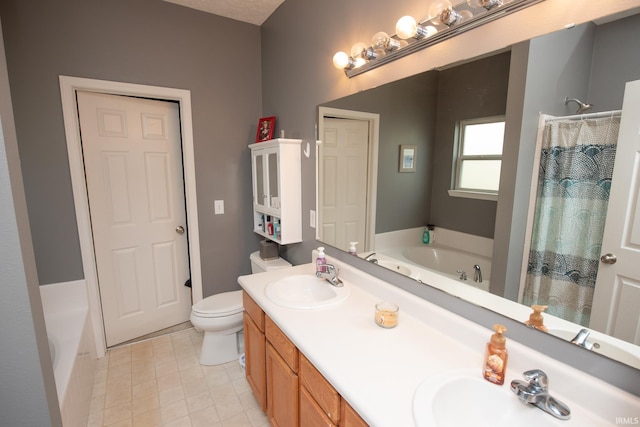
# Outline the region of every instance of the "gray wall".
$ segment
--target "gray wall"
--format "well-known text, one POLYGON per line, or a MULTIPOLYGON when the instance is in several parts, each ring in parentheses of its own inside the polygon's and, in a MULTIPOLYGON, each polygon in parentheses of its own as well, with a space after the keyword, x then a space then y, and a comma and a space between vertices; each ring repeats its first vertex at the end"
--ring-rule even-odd
POLYGON ((509 71, 509 51, 439 71, 430 71, 328 102, 326 106, 378 113, 381 115, 377 202, 376 213, 376 233, 380 233, 423 226, 428 223, 433 223, 440 227, 486 237, 493 238, 495 221, 496 201, 491 201, 449 197, 448 191, 451 182, 456 125, 459 120, 505 114, 509 71), (417 173, 398 173, 398 148, 399 144, 414 144, 418 146, 417 173))
POLYGON ((13 104, 38 273, 41 284, 69 281, 83 278, 63 124, 58 77, 64 75, 186 89, 191 90, 196 174, 204 296, 237 288, 236 276, 250 272, 248 253, 258 248, 258 239, 251 231, 251 180, 248 144, 254 141, 257 118, 261 115, 260 27, 220 17, 157 0, 75 0, 37 1, 3 0, 0 4, 13 104), (225 215, 213 216, 213 199, 225 199, 225 215))
POLYGON ((0 380, 0 426, 62 426, 61 419, 41 304, 21 173, 2 37, 0 33, 0 260, 0 282, 2 286, 2 296, 0 300, 0 380))
POLYGON ((377 203, 375 233, 381 233, 403 229, 423 226, 428 223, 431 206, 431 188, 433 172, 433 152, 435 141, 435 131, 438 73, 434 71, 418 75, 329 102, 325 106, 380 114, 377 203), (416 173, 398 173, 399 144, 411 144, 417 146, 416 173))
POLYGON ((456 124, 459 120, 505 115, 511 53, 507 52, 440 71, 438 98, 434 171, 432 204, 431 209, 431 222, 438 226, 484 237, 493 238, 497 203, 492 201, 453 197, 449 196, 448 191, 451 187, 451 181, 453 165, 452 158, 454 151, 456 124))

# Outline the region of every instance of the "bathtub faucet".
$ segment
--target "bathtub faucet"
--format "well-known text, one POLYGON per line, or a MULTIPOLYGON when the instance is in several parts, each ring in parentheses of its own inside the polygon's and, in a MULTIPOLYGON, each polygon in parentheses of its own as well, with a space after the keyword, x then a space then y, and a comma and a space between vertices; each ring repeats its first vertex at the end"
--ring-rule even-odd
POLYGON ((372 258, 377 254, 374 252, 372 252, 372 253, 365 257, 364 260, 373 263, 378 263, 378 261, 376 258, 372 258))
POLYGON ((459 279, 462 280, 467 280, 467 276, 466 272, 460 269, 456 270, 459 275, 460 273, 459 279))
POLYGON ((482 278, 482 274, 480 266, 477 264, 473 266, 474 270, 474 281, 478 283, 482 283, 483 279, 482 278))

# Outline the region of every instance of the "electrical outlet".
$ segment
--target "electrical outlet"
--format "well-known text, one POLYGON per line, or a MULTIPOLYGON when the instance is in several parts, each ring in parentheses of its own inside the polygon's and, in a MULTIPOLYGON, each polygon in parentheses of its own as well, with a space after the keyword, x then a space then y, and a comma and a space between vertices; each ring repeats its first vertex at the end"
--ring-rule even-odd
POLYGON ((316 213, 314 210, 310 210, 310 227, 312 228, 316 228, 316 213))
POLYGON ((224 214, 224 200, 215 200, 214 203, 214 212, 216 215, 223 214, 224 214))

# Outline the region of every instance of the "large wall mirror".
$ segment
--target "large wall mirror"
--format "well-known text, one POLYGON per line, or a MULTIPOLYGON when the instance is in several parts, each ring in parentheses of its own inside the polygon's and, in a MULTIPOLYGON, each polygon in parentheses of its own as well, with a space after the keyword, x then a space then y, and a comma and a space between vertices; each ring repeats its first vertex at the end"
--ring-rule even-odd
MULTIPOLYGON (((433 70, 326 103, 319 107, 318 190, 318 240, 347 252, 351 242, 357 242, 357 254, 371 262, 426 283, 523 322, 527 320, 532 309, 521 304, 524 274, 527 265, 525 243, 531 240, 526 227, 535 204, 531 191, 540 113, 556 116, 575 116, 581 104, 566 97, 594 105, 583 114, 621 110, 626 82, 640 80, 640 15, 637 10, 621 16, 610 17, 532 39, 488 55, 433 70), (499 193, 470 190, 452 191, 456 176, 456 153, 460 152, 461 123, 505 121, 499 193)), ((593 350, 640 370, 639 294, 637 303, 625 305, 626 333, 614 333, 555 314, 545 313, 548 332, 571 341, 584 328, 591 333, 586 342, 593 350)))

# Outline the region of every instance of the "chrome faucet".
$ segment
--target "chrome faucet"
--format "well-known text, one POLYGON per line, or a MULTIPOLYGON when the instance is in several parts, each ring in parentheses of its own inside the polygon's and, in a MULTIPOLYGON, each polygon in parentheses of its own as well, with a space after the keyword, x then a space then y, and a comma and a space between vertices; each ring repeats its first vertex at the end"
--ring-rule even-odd
POLYGON ((571 341, 571 343, 578 345, 587 349, 590 350, 593 348, 593 344, 587 341, 588 336, 590 335, 590 331, 586 329, 581 329, 578 333, 571 341))
POLYGON ((510 387, 522 403, 534 405, 545 412, 559 419, 566 420, 570 419, 570 410, 567 405, 554 398, 549 394, 548 387, 548 380, 547 375, 541 370, 535 369, 524 372, 523 375, 528 382, 520 380, 513 380, 510 387))
POLYGON ((337 269, 334 265, 330 264, 325 264, 319 268, 316 272, 316 277, 320 278, 324 278, 326 280, 332 285, 336 287, 342 287, 343 283, 341 279, 339 279, 337 273, 337 269))
POLYGON ((374 252, 370 253, 372 254, 367 255, 364 259, 366 261, 374 263, 378 263, 378 261, 376 258, 372 258, 377 254, 374 252))
POLYGON ((482 283, 483 282, 481 269, 479 265, 477 264, 476 264, 473 266, 474 270, 474 281, 480 283, 482 283))

